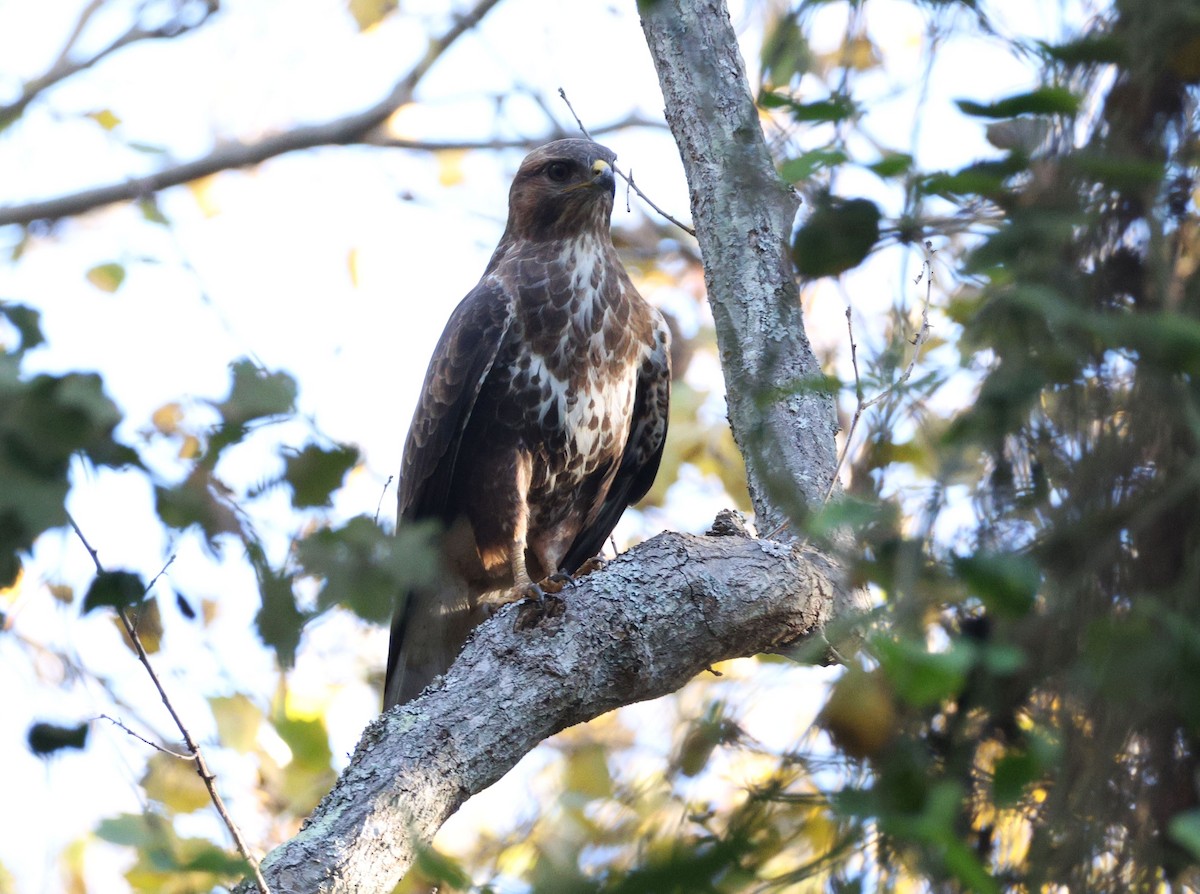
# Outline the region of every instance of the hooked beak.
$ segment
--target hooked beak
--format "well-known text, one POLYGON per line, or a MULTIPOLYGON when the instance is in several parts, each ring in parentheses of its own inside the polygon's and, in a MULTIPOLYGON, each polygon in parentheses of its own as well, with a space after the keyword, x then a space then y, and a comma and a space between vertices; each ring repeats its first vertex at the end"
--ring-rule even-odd
POLYGON ((592 166, 593 177, 590 183, 591 186, 605 189, 611 196, 615 196, 615 174, 609 163, 602 159, 597 159, 592 166))

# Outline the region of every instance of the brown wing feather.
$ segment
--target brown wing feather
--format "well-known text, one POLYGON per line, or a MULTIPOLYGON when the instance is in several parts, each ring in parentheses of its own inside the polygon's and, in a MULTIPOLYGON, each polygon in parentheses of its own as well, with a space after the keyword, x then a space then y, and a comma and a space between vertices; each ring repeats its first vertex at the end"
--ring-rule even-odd
POLYGON ((457 509, 447 504, 463 433, 483 383, 493 364, 513 316, 513 301, 498 284, 488 284, 485 279, 469 293, 453 312, 436 347, 427 371, 420 401, 414 413, 404 450, 398 496, 400 520, 437 518, 449 522, 457 509))
MULTIPOLYGON (((482 386, 489 373, 513 318, 513 302, 501 287, 483 282, 468 294, 451 315, 431 359, 406 442, 399 486, 399 523, 432 518, 449 524, 460 511, 450 500, 462 438, 482 386)), ((455 578, 451 569, 445 569, 437 592, 407 592, 393 617, 384 693, 384 709, 416 697, 432 678, 448 668, 474 623, 470 617, 466 581, 455 578)))

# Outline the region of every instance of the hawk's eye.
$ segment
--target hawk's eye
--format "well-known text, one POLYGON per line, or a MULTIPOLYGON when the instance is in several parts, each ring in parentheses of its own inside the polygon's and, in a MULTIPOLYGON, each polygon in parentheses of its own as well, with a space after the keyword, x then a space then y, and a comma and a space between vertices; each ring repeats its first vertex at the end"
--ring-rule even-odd
POLYGON ((557 161, 549 163, 545 170, 547 175, 550 180, 559 183, 564 182, 570 177, 571 167, 569 163, 561 161, 557 161))

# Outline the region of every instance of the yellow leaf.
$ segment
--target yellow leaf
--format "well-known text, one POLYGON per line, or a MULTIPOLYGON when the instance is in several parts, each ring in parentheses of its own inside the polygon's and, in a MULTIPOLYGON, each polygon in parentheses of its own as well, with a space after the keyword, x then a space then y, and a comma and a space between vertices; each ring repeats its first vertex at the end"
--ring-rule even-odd
POLYGON ((607 766, 605 750, 598 745, 583 747, 571 750, 566 756, 565 775, 565 786, 568 791, 590 799, 608 797, 612 792, 612 780, 607 766))
POLYGON ((202 213, 207 217, 211 218, 220 213, 219 205, 214 194, 218 175, 214 174, 189 181, 186 185, 192 193, 202 213))
POLYGON ((367 31, 376 25, 398 6, 398 0, 349 0, 348 7, 358 26, 361 31, 367 31))
POLYGON ((73 842, 64 849, 61 854, 59 867, 60 871, 61 887, 68 894, 88 894, 88 885, 85 879, 84 865, 87 839, 80 839, 73 842))
POLYGON ((360 275, 361 255, 359 249, 353 248, 348 252, 347 261, 347 265, 352 285, 357 289, 360 284, 360 275))
POLYGON ((211 697, 209 701, 217 726, 219 740, 224 745, 242 753, 250 753, 256 749, 259 732, 263 718, 262 711, 245 695, 238 694, 230 697, 211 697))
POLYGON ((164 435, 171 435, 177 433, 179 425, 183 418, 184 413, 180 403, 172 402, 159 407, 152 415, 151 420, 155 428, 164 435))
POLYGON ((125 269, 120 263, 110 262, 93 267, 85 273, 87 280, 94 286, 104 292, 113 293, 121 286, 125 277, 125 269))
POLYGON ((22 566, 18 568, 17 576, 11 585, 7 587, 0 587, 0 604, 14 605, 21 594, 24 575, 24 568, 22 566))
POLYGON ((58 602, 62 604, 71 604, 74 600, 74 591, 71 586, 62 584, 51 584, 48 588, 53 598, 58 602))
POLYGON ((876 757, 892 739, 897 731, 898 715, 891 689, 885 677, 878 671, 869 672, 851 667, 835 684, 819 717, 819 722, 830 734, 836 745, 853 758, 876 757))
POLYGON ((161 803, 174 813, 189 813, 211 805, 210 796, 193 763, 159 752, 151 756, 141 783, 148 797, 161 803))
POLYGON ((195 436, 190 434, 185 436, 179 450, 178 456, 180 459, 189 460, 194 458, 200 453, 200 440, 195 436))
POLYGON ((462 163, 467 154, 467 150, 446 150, 436 153, 438 164, 438 176, 439 184, 444 187, 449 187, 457 185, 463 181, 464 177, 462 163))
POLYGON ((108 131, 112 130, 121 123, 121 119, 110 109, 104 109, 87 113, 86 117, 90 118, 100 125, 104 130, 108 131))

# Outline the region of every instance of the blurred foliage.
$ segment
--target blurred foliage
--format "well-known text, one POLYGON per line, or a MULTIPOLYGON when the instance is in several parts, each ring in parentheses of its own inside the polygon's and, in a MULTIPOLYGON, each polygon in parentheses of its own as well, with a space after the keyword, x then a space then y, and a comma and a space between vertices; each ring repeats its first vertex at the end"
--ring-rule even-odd
POLYGON ((73 456, 98 465, 118 466, 139 464, 135 453, 112 437, 122 415, 105 393, 99 375, 78 373, 21 375, 23 357, 43 341, 37 311, 21 305, 0 301, 0 323, 7 323, 16 337, 15 343, 0 340, 0 482, 0 588, 15 583, 21 567, 20 555, 30 549, 35 539, 48 529, 67 524, 65 502, 70 482, 69 470, 73 456))

